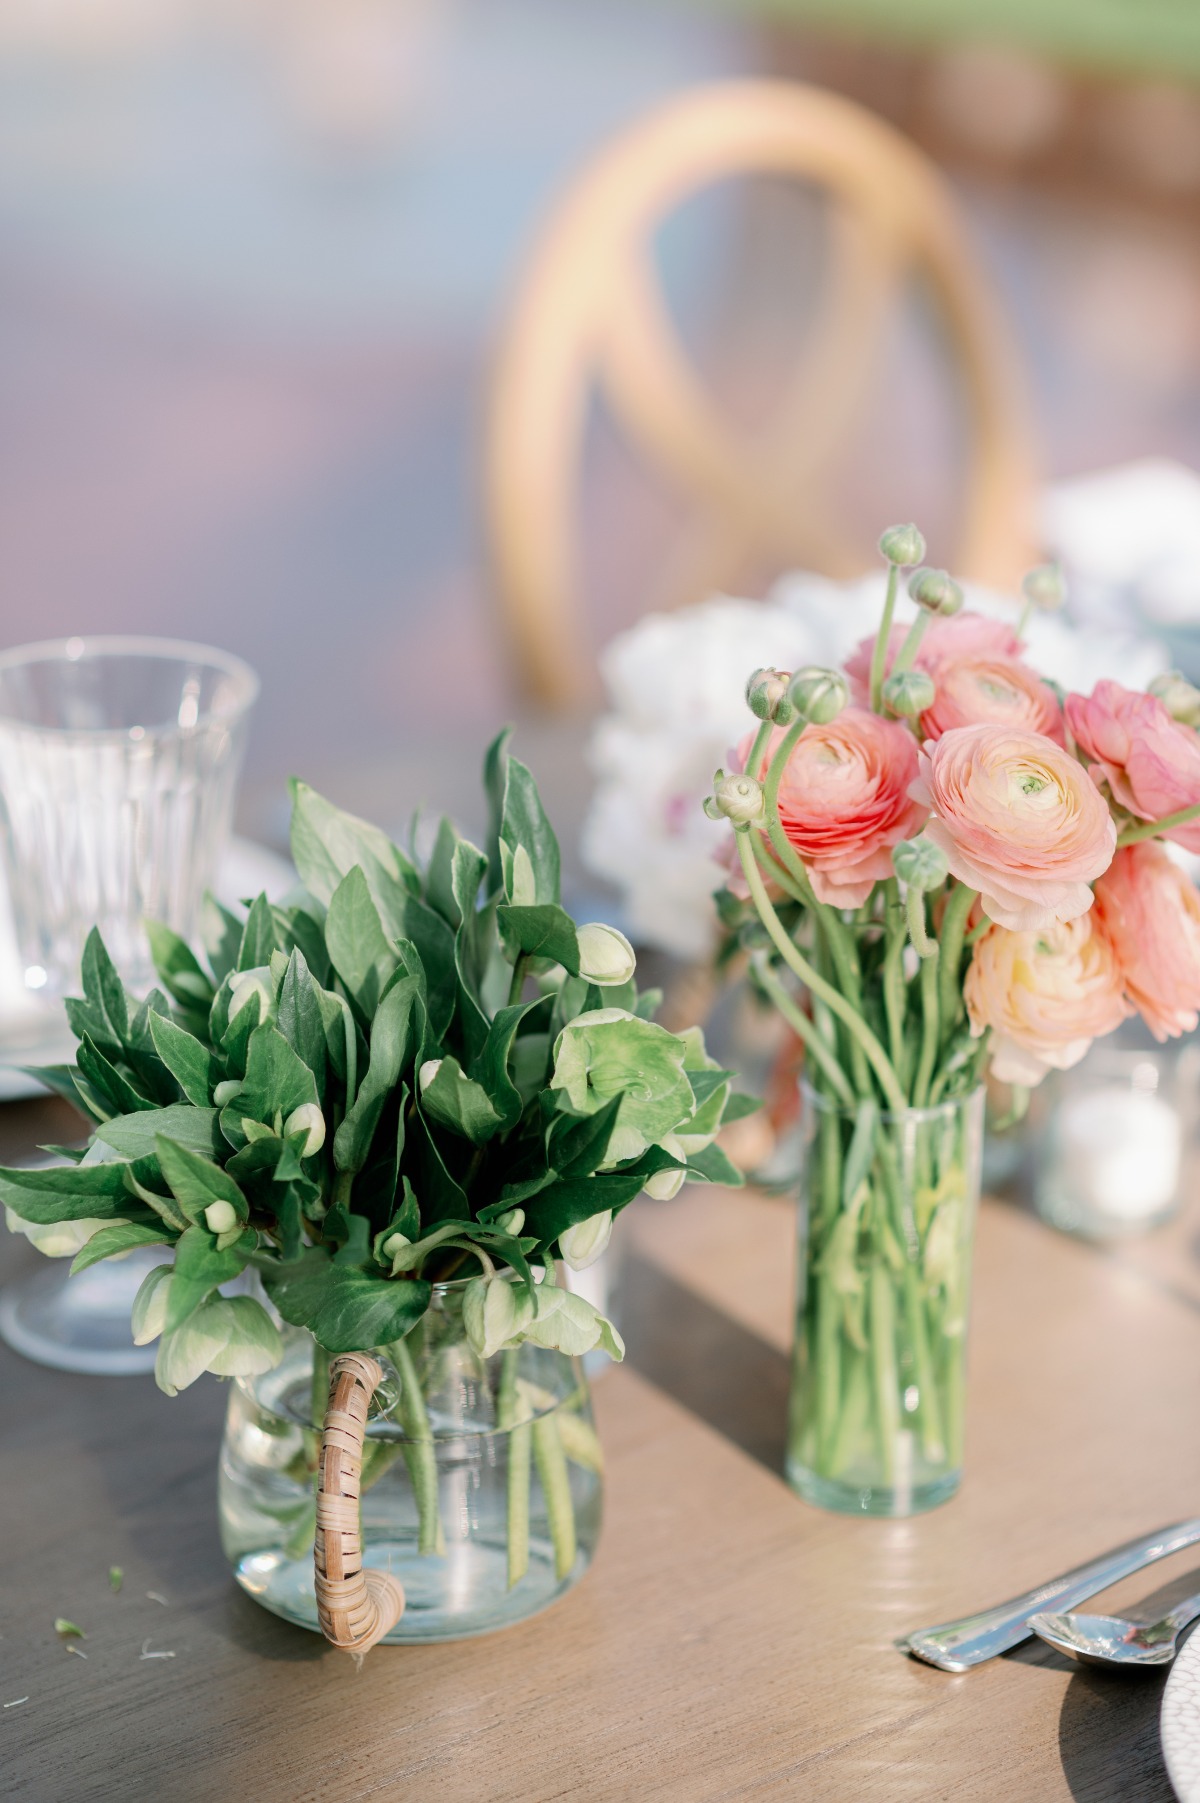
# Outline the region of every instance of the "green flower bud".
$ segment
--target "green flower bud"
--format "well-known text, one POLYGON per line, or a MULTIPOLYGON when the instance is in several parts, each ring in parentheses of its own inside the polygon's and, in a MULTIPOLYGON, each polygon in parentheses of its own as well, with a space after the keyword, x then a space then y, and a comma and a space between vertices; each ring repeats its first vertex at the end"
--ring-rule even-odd
POLYGON ((233 973, 230 978, 229 1020, 231 1021, 257 997, 260 1024, 273 1018, 275 1007, 275 990, 269 966, 263 966, 233 973))
POLYGON ((218 1108, 223 1108, 233 1100, 240 1092, 243 1086, 241 1079, 228 1079, 216 1084, 213 1093, 213 1103, 218 1108))
POLYGON ((964 598, 961 588, 945 571, 925 568, 917 570, 908 582, 908 593, 917 604, 930 613, 944 617, 949 617, 958 613, 963 606, 964 598))
POLYGON ((714 794, 704 804, 706 814, 713 819, 727 818, 737 827, 747 827, 762 818, 764 811, 763 789, 759 781, 747 773, 726 776, 723 771, 717 770, 714 779, 714 794))
POLYGON ((234 1205, 226 1199, 217 1199, 206 1207, 204 1211, 205 1222, 210 1232, 218 1236, 231 1230, 238 1225, 238 1216, 234 1205))
POLYGON ((686 1173, 683 1169, 670 1168, 657 1172, 648 1178, 642 1188, 645 1194, 658 1201, 669 1201, 678 1194, 686 1179, 686 1173))
MULTIPOLYGON (((413 1243, 407 1235, 398 1230, 387 1236, 381 1244, 379 1250, 380 1255, 386 1259, 395 1260, 398 1254, 413 1243)), ((393 1268, 393 1276, 398 1274, 393 1268)))
POLYGON ((469 1341, 480 1358, 487 1359, 521 1334, 534 1318, 535 1308, 526 1288, 499 1273, 473 1279, 463 1292, 462 1313, 463 1324, 469 1341))
POLYGON ((510 1210, 498 1218, 495 1224, 498 1230, 513 1237, 518 1237, 521 1233, 526 1218, 524 1210, 518 1207, 510 1210))
POLYGON ((746 691, 747 704, 758 719, 786 726, 795 718, 795 709, 789 698, 788 691, 791 678, 789 673, 768 667, 756 670, 749 679, 746 691))
POLYGON ((910 668, 887 677, 882 684, 882 697, 891 714, 908 719, 915 719, 934 703, 936 689, 932 677, 922 669, 910 668))
POLYGON ((577 940, 580 958, 579 975, 597 986, 617 986, 625 984, 633 977, 636 966, 636 958, 629 941, 619 930, 602 923, 588 923, 577 928, 577 940))
POLYGON ((899 567, 910 567, 920 564, 925 555, 926 545, 923 536, 915 525, 911 524, 892 526, 884 532, 879 541, 879 550, 888 562, 899 567))
POLYGON ((170 1283, 173 1271, 172 1265, 164 1264, 155 1267, 149 1272, 136 1293, 131 1310, 131 1327, 134 1344, 146 1345, 161 1334, 165 1325, 170 1283))
POLYGON ((1060 566, 1052 562, 1032 568, 1022 579, 1022 591, 1028 602, 1041 611, 1050 612, 1059 610, 1066 600, 1067 590, 1060 566))
POLYGON ((320 1150, 326 1139, 326 1127, 323 1113, 317 1103, 305 1103, 293 1110, 283 1123, 283 1134, 285 1138, 302 1131, 307 1134, 301 1150, 301 1157, 310 1157, 320 1150))
POLYGON ((841 672, 816 666, 807 666, 794 673, 789 690, 789 697, 798 715, 811 724, 823 725, 832 722, 849 702, 849 689, 846 679, 841 672))
POLYGON ((1178 671, 1169 671, 1153 679, 1149 685, 1149 693, 1161 700, 1172 718, 1182 724, 1193 727, 1200 725, 1200 690, 1193 685, 1178 671))
POLYGON ((944 852, 931 840, 922 834, 912 840, 896 844, 892 850, 892 863, 896 876, 910 888, 927 891, 937 888, 945 879, 948 873, 947 861, 944 852))
POLYGON ((559 1247, 563 1259, 572 1270, 580 1271, 595 1263, 603 1254, 609 1243, 612 1227, 612 1210, 604 1210, 559 1233, 559 1247))

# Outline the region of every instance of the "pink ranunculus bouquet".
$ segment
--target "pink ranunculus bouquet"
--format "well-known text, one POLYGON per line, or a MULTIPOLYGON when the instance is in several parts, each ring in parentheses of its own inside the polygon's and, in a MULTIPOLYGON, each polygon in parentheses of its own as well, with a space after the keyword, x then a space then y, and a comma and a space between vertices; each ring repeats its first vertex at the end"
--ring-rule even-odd
MULTIPOLYGON (((858 646, 843 671, 755 672, 746 695, 758 723, 739 748, 737 794, 723 775, 707 808, 735 826, 733 874, 721 915, 749 948, 756 979, 805 1043, 810 1076, 841 1107, 858 1097, 893 1112, 963 1095, 978 1084, 988 1058, 996 1075, 1024 1087, 1073 1062, 1136 1009, 1160 1037, 1193 1029, 1200 1017, 1200 895, 1158 842, 1165 837, 1200 851, 1200 694, 1176 674, 1141 694, 1101 681, 1091 695, 1060 696, 1023 657, 1024 617, 1007 622, 963 612, 961 591, 945 573, 918 568, 907 585, 916 610, 906 623, 896 619, 900 572, 922 540, 914 528, 893 528, 880 540, 890 574, 880 631, 858 646)), ((1026 608, 1060 602, 1058 573, 1045 568, 1026 581, 1026 608)))

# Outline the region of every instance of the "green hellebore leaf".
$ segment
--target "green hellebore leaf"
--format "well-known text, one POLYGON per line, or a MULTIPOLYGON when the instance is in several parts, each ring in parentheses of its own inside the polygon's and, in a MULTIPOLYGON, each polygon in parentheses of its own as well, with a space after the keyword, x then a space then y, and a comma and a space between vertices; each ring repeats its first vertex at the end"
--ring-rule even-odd
POLYGON ((511 757, 507 759, 499 839, 499 847, 505 892, 509 902, 558 904, 560 898, 560 855, 558 842, 543 808, 533 776, 524 764, 511 757), (516 862, 519 850, 526 854, 519 867, 516 862), (527 892, 530 875, 532 879, 532 893, 527 892), (514 875, 524 879, 514 884, 514 875))
POLYGON ((249 1205, 242 1191, 226 1170, 182 1145, 161 1136, 156 1140, 156 1152, 163 1175, 173 1195, 190 1221, 195 1223, 203 1218, 204 1211, 212 1202, 225 1201, 232 1205, 239 1221, 244 1224, 249 1218, 249 1205))
POLYGON ((124 1253, 141 1246, 156 1244, 170 1244, 176 1236, 165 1226, 154 1226, 129 1222, 116 1222, 105 1227, 93 1235, 75 1257, 71 1266, 71 1276, 104 1259, 124 1253))
POLYGON ((201 919, 201 937, 218 987, 236 967, 238 950, 241 942, 243 923, 208 891, 203 900, 201 919))
POLYGON ((318 1099, 323 1098, 327 1065, 327 1053, 324 1023, 316 986, 303 951, 297 946, 292 950, 278 995, 276 1028, 312 1072, 317 1083, 318 1099))
POLYGON ((420 1092, 420 1106, 432 1120, 478 1145, 483 1145, 499 1131, 503 1123, 483 1087, 466 1076, 455 1058, 448 1056, 439 1061, 435 1076, 420 1092))
MULTIPOLYGON (((482 1051, 471 1067, 470 1074, 486 1091, 494 1110, 500 1118, 502 1130, 509 1131, 521 1117, 523 1105, 521 1093, 509 1074, 509 1061, 518 1032, 529 1024, 534 1013, 540 1010, 543 1016, 549 1012, 549 997, 532 1002, 501 1007, 492 1019, 482 1051)), ((545 1036, 538 1035, 542 1059, 545 1054, 545 1036)))
POLYGON ((229 1333, 224 1350, 213 1359, 208 1368, 218 1376, 255 1376, 275 1367, 282 1355, 282 1340, 277 1327, 259 1303, 250 1296, 219 1297, 209 1306, 220 1312, 221 1319, 228 1324, 229 1333))
POLYGON ((168 1296, 165 1331, 169 1334, 196 1311, 214 1289, 240 1275, 256 1245, 257 1235, 250 1231, 243 1234, 237 1244, 222 1249, 218 1248, 216 1236, 203 1226, 193 1225, 181 1235, 176 1245, 172 1280, 168 1296))
POLYGON ((236 970, 240 972, 258 969, 269 965, 271 954, 278 949, 272 910, 265 893, 260 893, 251 905, 243 931, 237 957, 236 970))
MULTIPOLYGON (((612 1097, 593 1114, 581 1114, 563 1108, 552 1117, 546 1136, 547 1156, 554 1169, 564 1176, 581 1177, 590 1175, 601 1165, 610 1161, 609 1146, 624 1099, 622 1093, 612 1097)), ((566 1094, 563 1090, 551 1092, 560 1103, 566 1094)))
POLYGON ((156 1103, 140 1091, 105 1055, 95 1044, 89 1033, 82 1036, 77 1052, 77 1060, 80 1071, 93 1087, 106 1097, 120 1114, 156 1108, 156 1103))
POLYGON ((718 1145, 710 1144, 697 1152, 687 1152, 687 1169, 689 1177, 733 1188, 743 1187, 745 1182, 744 1175, 718 1145))
POLYGON ((126 1044, 129 1022, 127 997, 118 973, 108 953, 98 928, 93 927, 87 937, 82 958, 81 975, 85 998, 93 1015, 98 1019, 101 1029, 96 1038, 108 1050, 120 1050, 126 1044))
POLYGON ((291 846, 293 860, 305 887, 327 907, 339 884, 354 866, 361 867, 374 893, 385 898, 388 913, 399 903, 400 891, 418 892, 421 880, 415 866, 380 829, 335 807, 307 785, 293 778, 290 785, 292 799, 291 846))
POLYGON ((421 1279, 390 1279, 373 1270, 333 1264, 325 1253, 316 1249, 294 1264, 265 1270, 262 1276, 271 1298, 283 1318, 291 1324, 307 1327, 321 1346, 331 1353, 367 1350, 401 1340, 427 1309, 432 1287, 421 1279))
POLYGON ((488 859, 488 891, 493 893, 500 889, 503 879, 500 851, 500 833, 503 811, 508 755, 507 748, 513 729, 506 726, 493 740, 486 750, 483 767, 483 782, 488 805, 488 826, 486 848, 488 859))
POLYGON ((226 1135, 239 1145, 246 1136, 240 1122, 245 1118, 273 1127, 277 1113, 285 1119, 304 1103, 319 1104, 314 1073, 274 1025, 264 1025, 254 1029, 248 1043, 245 1077, 239 1092, 221 1113, 221 1123, 226 1135))
POLYGON ((616 1096, 623 1096, 623 1105, 610 1142, 610 1162, 618 1162, 637 1157, 692 1114, 694 1095, 684 1067, 685 1045, 664 1028, 617 1009, 602 1009, 581 1015, 563 1029, 556 1044, 551 1088, 564 1090, 577 1113, 594 1113, 616 1096))
POLYGON ((167 1107, 120 1116, 101 1124, 96 1131, 96 1141, 116 1152, 121 1159, 137 1160, 154 1154, 159 1134, 209 1157, 215 1157, 226 1148, 218 1123, 217 1110, 176 1103, 167 1107))
POLYGON ((206 1107, 210 1103, 216 1068, 212 1054, 198 1039, 165 1016, 154 1014, 149 1017, 149 1029, 157 1054, 179 1084, 188 1101, 199 1107, 206 1107))
POLYGON ((760 1099, 741 1092, 731 1092, 726 1100, 722 1118, 722 1126, 746 1117, 759 1111, 763 1105, 760 1099))
POLYGON ((330 900, 325 930, 326 943, 334 967, 366 1020, 372 1019, 389 979, 398 967, 398 955, 384 929, 363 870, 356 867, 347 873, 330 900))
POLYGON ((156 972, 169 994, 185 1008, 207 1012, 212 1003, 215 987, 211 979, 201 966, 186 942, 163 923, 148 919, 144 924, 156 972))
POLYGON ((275 1366, 282 1354, 282 1343, 276 1328, 259 1304, 249 1297, 226 1298, 213 1295, 178 1326, 165 1332, 155 1365, 156 1382, 169 1395, 175 1395, 207 1370, 224 1376, 257 1375, 275 1366))
POLYGON ((415 1187, 421 1201, 423 1222, 427 1227, 451 1220, 470 1221, 472 1212, 465 1192, 449 1173, 424 1113, 418 1107, 409 1124, 408 1142, 413 1152, 415 1187))
POLYGON ((555 1180, 522 1199, 526 1214, 526 1232, 535 1236, 541 1246, 550 1246, 567 1230, 603 1210, 618 1212, 640 1193, 648 1175, 650 1161, 639 1160, 632 1170, 555 1180))
POLYGON ((559 963, 572 975, 578 974, 579 950, 575 924, 570 915, 555 902, 525 905, 501 905, 496 912, 503 937, 511 952, 518 952, 559 963))
POLYGON ((365 1164, 387 1098, 417 1050, 421 1036, 420 985, 416 978, 406 977, 392 987, 384 997, 371 1024, 370 1053, 366 1074, 362 1077, 355 1104, 337 1130, 333 1147, 334 1165, 341 1171, 358 1172, 365 1164))

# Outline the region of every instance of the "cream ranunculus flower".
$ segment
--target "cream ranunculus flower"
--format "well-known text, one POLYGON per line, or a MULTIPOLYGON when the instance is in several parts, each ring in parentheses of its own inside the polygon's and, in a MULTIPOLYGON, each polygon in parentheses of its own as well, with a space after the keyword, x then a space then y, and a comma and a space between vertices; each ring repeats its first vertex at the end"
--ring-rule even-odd
POLYGON ((1091 882, 1109 866, 1115 849, 1116 829, 1107 804, 1081 765, 1046 736, 991 724, 952 728, 920 753, 920 772, 909 793, 932 812, 924 832, 945 853, 951 874, 980 893, 982 909, 991 920, 1015 932, 1027 932, 1085 914, 1092 904, 1091 882))
POLYGON ((1133 1011, 1124 999, 1122 971, 1111 943, 1092 914, 1031 931, 1015 932, 993 924, 976 943, 963 990, 973 1034, 992 1029, 991 1070, 998 1079, 1027 1087, 1035 1086, 1049 1069, 1068 1069, 1084 1057, 1094 1039, 1114 1030, 1133 1011))

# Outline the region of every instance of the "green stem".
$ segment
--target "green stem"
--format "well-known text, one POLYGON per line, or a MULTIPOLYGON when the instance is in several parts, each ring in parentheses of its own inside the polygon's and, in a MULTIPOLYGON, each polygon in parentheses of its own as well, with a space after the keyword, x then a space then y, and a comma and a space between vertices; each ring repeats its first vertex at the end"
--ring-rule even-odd
POLYGON ((508 1434, 507 1493, 507 1580, 510 1590, 526 1575, 529 1563, 529 1526, 532 1440, 529 1422, 517 1422, 518 1405, 517 1378, 520 1347, 510 1347, 502 1353, 497 1402, 497 1426, 508 1434))
POLYGON ((833 1447, 828 1475, 834 1479, 844 1470, 852 1456, 867 1419, 869 1403, 869 1387, 866 1357, 852 1348, 848 1353, 849 1369, 845 1383, 844 1396, 838 1428, 833 1447))
POLYGON ((906 909, 909 934, 915 950, 922 960, 936 957, 938 950, 937 942, 928 935, 924 892, 915 886, 909 886, 906 899, 906 909))
POLYGON ((1034 603, 1027 599, 1017 624, 1016 635, 1018 641, 1024 640, 1034 609, 1034 603))
POLYGON ((556 1576, 560 1581, 572 1571, 576 1557, 576 1529, 567 1462, 553 1414, 540 1417, 532 1423, 533 1450, 547 1511, 548 1526, 554 1551, 556 1576))
POLYGON ((897 565, 891 564, 888 571, 887 586, 881 623, 872 652, 870 671, 870 707, 875 713, 880 713, 882 684, 886 671, 886 656, 891 632, 898 589, 899 570, 897 565))
POLYGON ((445 1541, 440 1517, 436 1449, 429 1417, 411 1350, 404 1339, 389 1345, 388 1354, 395 1366, 401 1381, 400 1414, 406 1438, 402 1449, 418 1509, 418 1550, 421 1555, 445 1553, 445 1541))
POLYGON ((939 962, 935 945, 935 956, 920 961, 920 987, 922 1014, 922 1033, 920 1055, 913 1091, 914 1107, 921 1108, 928 1104, 930 1085, 939 1043, 938 985, 939 962))
POLYGON ((1117 847, 1122 848, 1169 831, 1200 816, 1200 803, 1196 803, 1157 820, 1143 822, 1124 828, 1117 839, 1117 847))
POLYGON ((508 1005, 513 1006, 520 1002, 526 974, 528 962, 527 955, 523 952, 518 955, 514 965, 508 998, 508 1005))
POLYGON ((912 663, 921 641, 932 617, 926 609, 922 608, 913 621, 891 669, 891 674, 896 675, 908 669, 912 663))
POLYGON ((760 917, 778 951, 793 972, 848 1028, 861 1047, 874 1072, 889 1106, 894 1112, 903 1113, 907 1103, 896 1074, 882 1046, 872 1031, 838 990, 824 980, 798 950, 783 927, 766 891, 752 849, 745 843, 746 833, 737 832, 738 850, 749 887, 760 917))
POLYGON ((895 1353, 895 1303, 891 1277, 881 1263, 871 1269, 869 1282, 870 1342, 880 1463, 884 1482, 889 1488, 895 1485, 895 1457, 900 1426, 898 1383, 895 1353))
POLYGON ((821 1274, 816 1279, 816 1321, 813 1380, 816 1388, 817 1439, 817 1458, 821 1469, 829 1471, 841 1412, 841 1304, 828 1276, 821 1274))
POLYGON ((807 1051, 815 1060, 838 1098, 848 1107, 854 1106, 855 1095, 845 1075, 813 1024, 789 995, 771 970, 764 955, 754 958, 754 969, 759 982, 780 1014, 801 1040, 807 1051))
POLYGON ((944 1046, 953 1032, 961 1007, 960 963, 967 920, 978 892, 957 881, 949 894, 941 924, 940 963, 938 999, 941 1042, 944 1046))
POLYGON ((898 883, 891 877, 885 885, 886 902, 885 906, 886 946, 883 968, 883 998, 891 1059, 903 1083, 906 1054, 904 1030, 907 1001, 902 962, 905 942, 903 910, 900 905, 898 883))
POLYGON ((915 1271, 911 1263, 906 1263, 904 1274, 904 1292, 906 1321, 916 1369, 919 1416, 924 1456, 930 1464, 941 1464, 945 1457, 945 1443, 936 1377, 930 1353, 925 1315, 915 1271))

